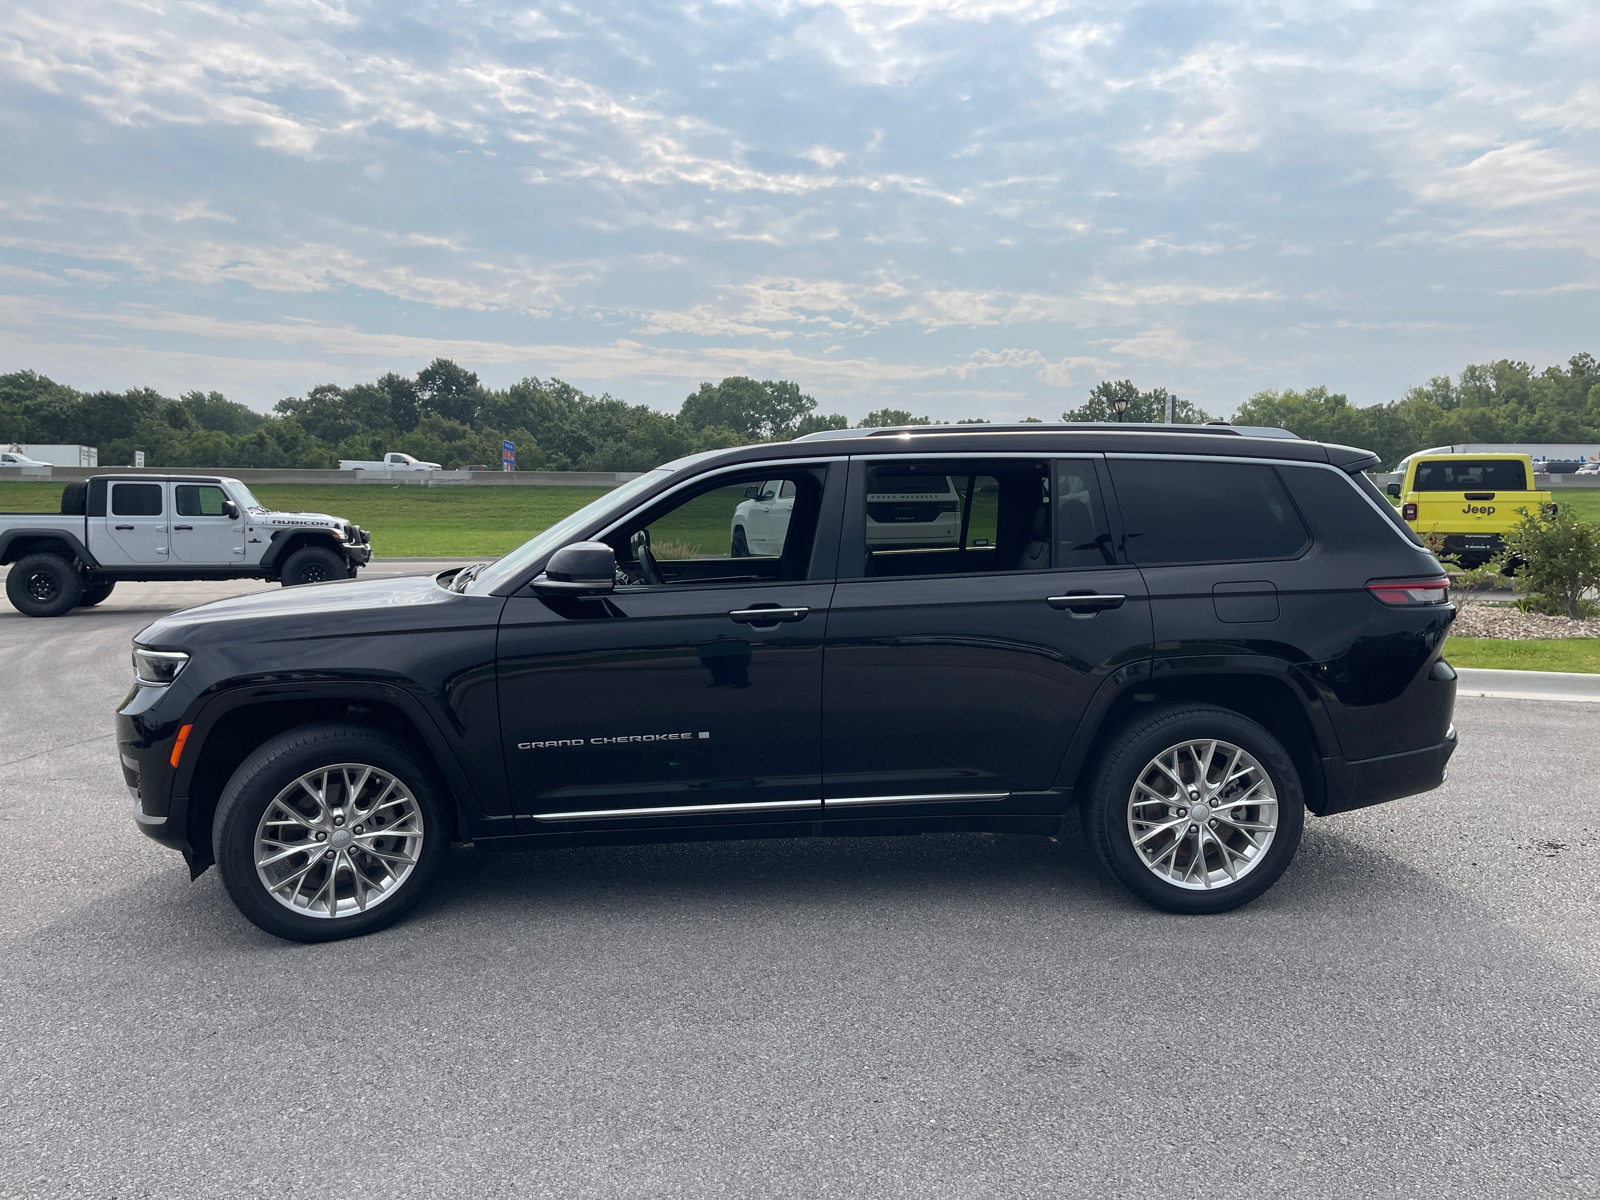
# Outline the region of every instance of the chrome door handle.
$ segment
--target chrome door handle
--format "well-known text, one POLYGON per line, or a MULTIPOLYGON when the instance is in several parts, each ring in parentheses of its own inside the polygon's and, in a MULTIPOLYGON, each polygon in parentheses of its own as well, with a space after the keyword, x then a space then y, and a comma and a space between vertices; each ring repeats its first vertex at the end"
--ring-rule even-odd
POLYGON ((193 527, 189 525, 177 525, 172 527, 176 531, 192 531, 193 527))
POLYGON ((119 531, 133 531, 136 527, 132 525, 118 525, 114 528, 119 531))
POLYGON ((736 610, 730 611, 728 615, 735 622, 753 625, 764 625, 803 620, 810 611, 808 607, 771 607, 736 610))
POLYGON ((1069 611, 1076 615, 1093 615, 1101 611, 1119 608, 1125 603, 1127 596, 1120 594, 1077 593, 1065 595, 1048 597, 1047 602, 1053 609, 1069 611))

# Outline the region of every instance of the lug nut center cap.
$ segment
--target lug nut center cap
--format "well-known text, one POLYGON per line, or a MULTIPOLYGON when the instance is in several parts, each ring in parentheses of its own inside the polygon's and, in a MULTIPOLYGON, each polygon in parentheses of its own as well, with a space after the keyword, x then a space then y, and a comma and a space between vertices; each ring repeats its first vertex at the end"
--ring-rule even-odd
POLYGON ((353 840, 353 834, 347 829, 341 828, 335 830, 330 834, 327 844, 330 849, 341 850, 349 847, 353 840))
POLYGON ((1190 808, 1190 816, 1191 820, 1198 823, 1202 823, 1208 820, 1211 816, 1211 811, 1209 807, 1203 804, 1197 804, 1190 808))

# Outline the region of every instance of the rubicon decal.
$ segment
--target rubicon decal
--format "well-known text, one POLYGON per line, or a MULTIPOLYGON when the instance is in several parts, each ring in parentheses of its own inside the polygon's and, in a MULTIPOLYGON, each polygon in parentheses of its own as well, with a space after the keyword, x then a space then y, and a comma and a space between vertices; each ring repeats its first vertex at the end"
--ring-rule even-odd
POLYGON ((519 750, 531 750, 573 747, 627 745, 688 740, 704 740, 712 738, 710 731, 632 735, 602 736, 587 738, 570 738, 516 743, 519 750))

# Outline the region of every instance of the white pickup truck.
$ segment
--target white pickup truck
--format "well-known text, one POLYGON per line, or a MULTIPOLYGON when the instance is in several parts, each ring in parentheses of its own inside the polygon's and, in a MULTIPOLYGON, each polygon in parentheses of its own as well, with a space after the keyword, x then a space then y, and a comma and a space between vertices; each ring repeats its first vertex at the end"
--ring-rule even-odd
POLYGON ((104 601, 118 581, 261 578, 288 586, 352 578, 372 557, 369 533, 348 521, 325 514, 268 511, 238 479, 210 476, 157 477, 104 475, 65 485, 59 513, 0 513, 0 564, 10 564, 5 590, 12 605, 27 616, 50 617, 104 601))
POLYGON ((433 471, 442 470, 440 463, 418 460, 404 453, 390 452, 381 461, 353 460, 339 460, 338 466, 340 470, 358 470, 379 472, 433 471))

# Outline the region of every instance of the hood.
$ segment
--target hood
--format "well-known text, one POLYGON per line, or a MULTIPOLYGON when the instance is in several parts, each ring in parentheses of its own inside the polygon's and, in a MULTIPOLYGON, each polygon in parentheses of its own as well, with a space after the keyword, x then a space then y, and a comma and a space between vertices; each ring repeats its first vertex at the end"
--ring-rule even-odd
POLYGON ((269 510, 252 519, 255 524, 276 527, 290 527, 299 525, 320 527, 329 526, 342 526, 347 523, 345 519, 322 513, 306 512, 284 512, 269 510))
POLYGON ((385 631, 402 627, 421 628, 451 621, 442 611, 478 599, 447 591, 431 574, 356 581, 339 581, 286 588, 221 599, 164 616, 137 634, 134 640, 143 645, 182 647, 194 641, 273 640, 385 631))

